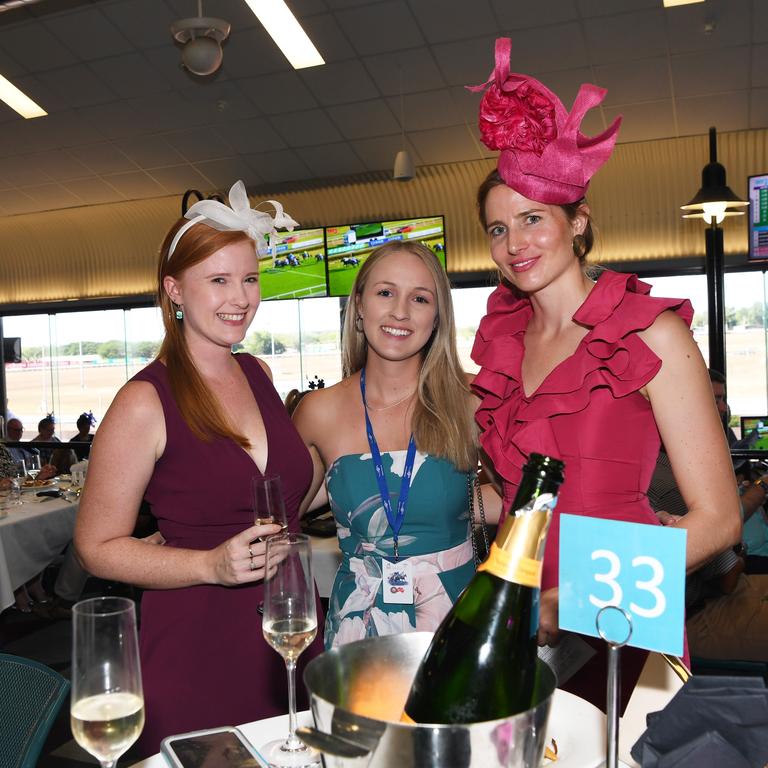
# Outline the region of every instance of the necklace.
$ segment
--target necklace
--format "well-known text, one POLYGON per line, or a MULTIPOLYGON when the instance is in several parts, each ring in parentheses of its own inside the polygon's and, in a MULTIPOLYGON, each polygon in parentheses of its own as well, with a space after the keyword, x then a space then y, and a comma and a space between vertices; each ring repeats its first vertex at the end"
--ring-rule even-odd
POLYGON ((377 408, 367 405, 367 409, 370 411, 377 412, 385 411, 395 407, 409 399, 415 394, 416 390, 412 390, 409 394, 392 404, 382 407, 377 408))

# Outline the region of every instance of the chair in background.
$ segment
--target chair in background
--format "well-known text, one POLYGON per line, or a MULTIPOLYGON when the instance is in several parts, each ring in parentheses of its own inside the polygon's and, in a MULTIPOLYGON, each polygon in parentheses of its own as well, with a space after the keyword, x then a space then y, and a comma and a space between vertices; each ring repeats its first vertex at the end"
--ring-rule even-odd
POLYGON ((59 710, 67 697, 70 687, 70 682, 53 670, 38 662, 9 654, 0 654, 0 768, 34 768, 49 732, 59 710))

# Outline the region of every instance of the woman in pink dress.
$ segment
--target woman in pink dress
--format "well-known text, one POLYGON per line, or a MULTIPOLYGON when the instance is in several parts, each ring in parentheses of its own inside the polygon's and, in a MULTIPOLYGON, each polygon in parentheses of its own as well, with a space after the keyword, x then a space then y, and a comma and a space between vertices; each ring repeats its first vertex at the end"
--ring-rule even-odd
MULTIPOLYGON (((78 516, 74 542, 85 566, 92 574, 142 587, 140 646, 147 721, 138 746, 142 755, 157 752, 162 737, 186 731, 245 722, 287 712, 284 662, 264 641, 257 607, 263 598, 265 544, 258 538, 280 531, 277 525, 255 526, 251 494, 251 478, 264 473, 281 475, 289 530, 298 531, 298 507, 312 479, 312 461, 273 386, 267 364, 247 354, 232 355, 232 345, 242 341, 260 302, 257 247, 274 226, 294 226, 276 203, 277 218, 251 209, 243 184, 239 182, 229 191, 232 208, 212 200, 197 203, 171 228, 161 249, 158 290, 166 336, 157 359, 122 387, 103 420, 93 444, 87 482, 78 516), (146 499, 158 520, 160 536, 152 543, 132 537, 141 500, 146 499)), ((303 663, 321 647, 319 640, 302 658, 303 663)))
MULTIPOLYGON (((476 416, 482 446, 503 489, 506 505, 513 499, 527 455, 533 451, 562 459, 566 466, 565 478, 547 541, 543 572, 540 644, 557 643, 559 515, 565 513, 658 524, 646 496, 662 437, 690 513, 684 519, 668 521, 687 529, 687 568, 693 569, 740 539, 739 507, 728 450, 713 399, 706 366, 688 328, 693 312, 688 300, 651 298, 649 287, 632 275, 604 271, 593 281, 584 266, 593 241, 590 211, 584 196, 591 177, 611 154, 621 118, 598 137, 586 137, 578 130, 586 111, 600 103, 606 92, 592 85, 583 85, 569 114, 556 95, 532 77, 509 72, 511 41, 501 38, 496 45, 496 67, 480 105, 480 130, 487 147, 500 150, 498 166, 481 185, 478 197, 480 215, 502 283, 489 299, 487 313, 478 330, 472 358, 482 367, 472 386, 481 400, 476 416)), ((604 666, 597 679, 604 681, 604 666)))

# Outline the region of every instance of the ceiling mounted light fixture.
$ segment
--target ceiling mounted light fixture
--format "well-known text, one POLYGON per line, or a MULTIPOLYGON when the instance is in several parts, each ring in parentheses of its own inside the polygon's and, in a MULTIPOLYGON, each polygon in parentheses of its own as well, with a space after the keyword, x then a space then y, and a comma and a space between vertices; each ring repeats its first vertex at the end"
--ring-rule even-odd
POLYGON ((404 109, 403 82, 403 74, 401 66, 399 69, 400 77, 400 111, 401 133, 401 144, 402 148, 397 152, 394 163, 393 172, 393 179, 400 181, 409 181, 414 177, 415 173, 414 163, 406 147, 404 109))
POLYGON ((198 13, 197 17, 182 19, 172 23, 170 30, 174 39, 183 46, 181 56, 183 67, 193 74, 199 76, 207 76, 216 72, 221 65, 223 58, 221 44, 229 35, 231 26, 228 22, 216 18, 204 17, 202 13, 202 0, 197 0, 198 13))
POLYGON ((705 2, 705 0, 663 0, 663 6, 666 8, 685 5, 698 3, 705 2))
POLYGON ((301 25, 283 0, 244 0, 259 20, 273 40, 280 49, 294 69, 302 69, 325 64, 324 60, 301 25))
POLYGON ((38 117, 47 116, 47 112, 12 83, 0 74, 0 99, 19 114, 26 119, 30 119, 38 117))

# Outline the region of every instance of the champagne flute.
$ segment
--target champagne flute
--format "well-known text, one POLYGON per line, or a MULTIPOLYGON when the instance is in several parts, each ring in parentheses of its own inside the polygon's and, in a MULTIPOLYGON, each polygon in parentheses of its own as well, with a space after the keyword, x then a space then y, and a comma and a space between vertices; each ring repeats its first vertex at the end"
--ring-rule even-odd
MULTIPOLYGON (((276 524, 281 526, 281 533, 287 531, 287 519, 280 475, 257 475, 252 478, 252 493, 254 513, 254 523, 257 525, 276 524)), ((257 610, 260 614, 264 614, 264 605, 261 601, 257 606, 257 610)), ((259 537, 257 541, 264 541, 269 537, 259 537)))
POLYGON ((74 738, 81 746, 98 760, 102 768, 113 768, 119 758, 137 739, 144 725, 144 705, 137 638, 135 607, 132 600, 118 597, 99 597, 76 603, 72 609, 73 635, 71 709, 71 727, 74 738))
POLYGON ((266 544, 266 569, 263 632, 265 639, 285 660, 288 678, 289 706, 289 732, 287 738, 270 741, 262 747, 261 752, 272 767, 308 768, 320 765, 319 753, 302 743, 296 735, 296 706, 295 673, 297 659, 313 640, 317 631, 317 621, 314 582, 311 569, 311 547, 309 537, 303 534, 287 533, 268 537, 266 544))

